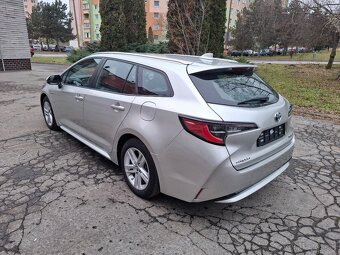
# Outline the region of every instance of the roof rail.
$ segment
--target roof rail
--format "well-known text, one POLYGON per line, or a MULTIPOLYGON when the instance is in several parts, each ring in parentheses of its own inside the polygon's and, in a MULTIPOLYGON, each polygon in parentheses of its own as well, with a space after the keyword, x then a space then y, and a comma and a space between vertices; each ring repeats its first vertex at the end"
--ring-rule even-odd
POLYGON ((143 57, 148 58, 152 58, 167 61, 179 63, 187 65, 187 64, 191 64, 192 62, 176 59, 173 59, 152 54, 153 53, 147 54, 136 53, 118 52, 113 52, 107 51, 109 52, 97 52, 92 54, 92 55, 99 54, 117 54, 133 56, 143 57))

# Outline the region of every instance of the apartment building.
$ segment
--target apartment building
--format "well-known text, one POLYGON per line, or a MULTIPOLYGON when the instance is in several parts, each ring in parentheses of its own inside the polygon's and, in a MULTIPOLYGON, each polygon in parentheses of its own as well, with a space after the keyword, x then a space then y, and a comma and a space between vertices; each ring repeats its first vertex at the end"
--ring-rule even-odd
POLYGON ((31 70, 30 52, 27 29, 24 10, 24 5, 22 0, 1 0, 0 3, 0 71, 19 70, 31 70))
POLYGON ((166 19, 168 8, 168 0, 147 0, 145 1, 146 23, 146 31, 148 32, 149 28, 151 28, 153 33, 154 40, 157 41, 162 41, 166 40, 167 26, 167 19, 166 19))
POLYGON ((32 12, 32 8, 37 5, 38 1, 39 0, 23 0, 24 6, 25 16, 28 17, 29 17, 29 16, 32 12))
MULTIPOLYGON (((100 5, 100 0, 69 0, 69 8, 72 14, 73 18, 72 24, 73 34, 78 36, 75 40, 70 41, 70 45, 74 47, 79 47, 84 46, 88 43, 94 41, 100 41, 101 36, 100 33, 100 29, 101 19, 99 11, 100 5)), ((153 36, 155 41, 162 41, 166 40, 167 26, 166 18, 168 7, 168 0, 145 0, 146 24, 146 31, 148 32, 149 28, 151 28, 153 32, 153 36)))
POLYGON ((69 7, 72 14, 73 18, 72 24, 73 34, 78 36, 75 40, 70 41, 70 45, 74 47, 78 47, 85 46, 87 43, 95 41, 100 41, 100 29, 101 19, 99 11, 100 0, 69 0, 69 7))

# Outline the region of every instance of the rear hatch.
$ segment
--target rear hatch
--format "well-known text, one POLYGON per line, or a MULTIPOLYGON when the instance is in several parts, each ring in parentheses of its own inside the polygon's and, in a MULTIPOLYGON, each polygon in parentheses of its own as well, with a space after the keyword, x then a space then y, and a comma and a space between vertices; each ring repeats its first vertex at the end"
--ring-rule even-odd
POLYGON ((208 104, 221 118, 225 122, 235 124, 235 132, 231 129, 226 137, 225 142, 233 166, 238 170, 245 168, 273 155, 281 150, 288 145, 293 137, 289 114, 290 108, 289 102, 279 95, 268 85, 253 72, 253 67, 248 66, 238 67, 223 68, 201 71, 193 73, 188 71, 190 77, 197 89, 208 104), (238 124, 243 125, 246 123, 252 123, 256 124, 255 128, 244 131, 237 129, 238 124))

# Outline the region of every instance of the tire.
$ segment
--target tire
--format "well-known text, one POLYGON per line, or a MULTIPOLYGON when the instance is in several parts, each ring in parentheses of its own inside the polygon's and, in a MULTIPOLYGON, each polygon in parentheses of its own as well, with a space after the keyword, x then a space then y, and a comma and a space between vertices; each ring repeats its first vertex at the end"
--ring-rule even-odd
POLYGON ((41 104, 43 116, 46 124, 49 129, 55 131, 59 131, 60 129, 58 125, 57 124, 51 104, 47 96, 45 96, 42 101, 42 106, 41 104))
POLYGON ((129 140, 123 145, 120 156, 120 166, 125 178, 127 184, 134 194, 140 197, 145 199, 149 199, 159 194, 159 184, 157 172, 154 162, 150 153, 144 144, 139 140, 134 138, 129 140))

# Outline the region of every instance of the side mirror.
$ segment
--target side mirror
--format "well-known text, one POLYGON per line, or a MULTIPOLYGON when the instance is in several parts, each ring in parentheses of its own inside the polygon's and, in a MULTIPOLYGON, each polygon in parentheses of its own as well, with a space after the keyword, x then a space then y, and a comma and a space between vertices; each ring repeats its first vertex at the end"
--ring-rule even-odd
POLYGON ((51 85, 58 85, 59 88, 63 87, 62 86, 62 77, 59 75, 52 75, 47 78, 47 83, 51 85))

